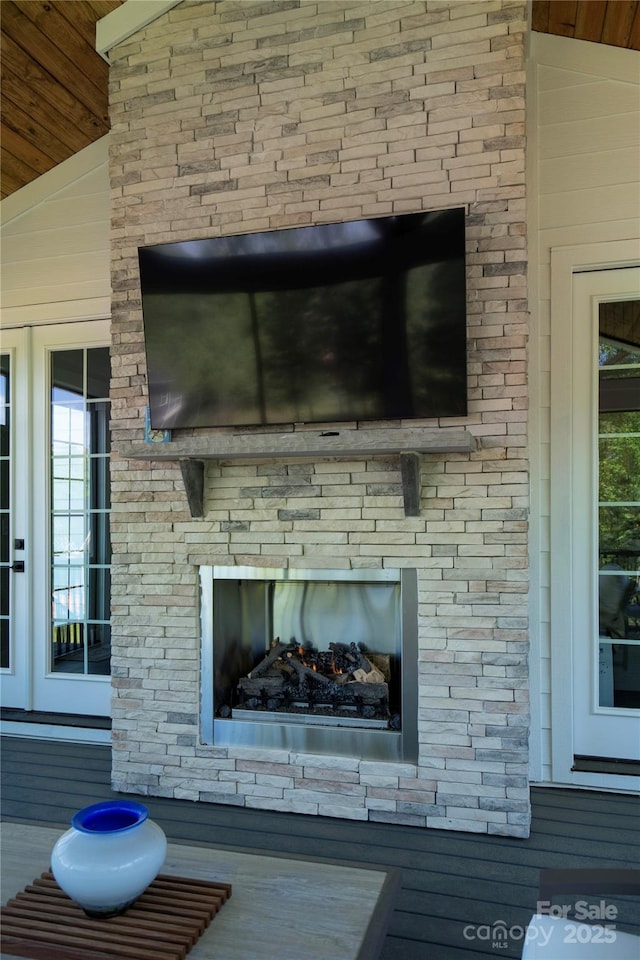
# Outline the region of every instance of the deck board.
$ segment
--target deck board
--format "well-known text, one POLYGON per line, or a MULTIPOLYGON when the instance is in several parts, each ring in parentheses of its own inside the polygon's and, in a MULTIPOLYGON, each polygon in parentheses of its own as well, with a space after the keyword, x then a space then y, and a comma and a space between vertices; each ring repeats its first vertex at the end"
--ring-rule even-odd
MULTIPOLYGON (((533 819, 531 836, 527 840, 290 814, 154 797, 141 798, 171 841, 287 857, 328 858, 355 865, 397 867, 403 883, 383 949, 382 960, 466 960, 497 955, 517 959, 523 943, 512 937, 498 952, 490 941, 471 937, 468 929, 503 921, 510 929, 526 925, 536 905, 540 869, 547 868, 638 868, 640 864, 640 803, 636 796, 535 786, 532 790, 533 819)), ((4 819, 66 828, 73 813, 82 806, 117 795, 110 790, 110 750, 108 746, 4 737, 0 754, 2 769, 2 811, 4 819)), ((615 898, 619 909, 619 928, 640 933, 640 911, 634 898, 615 898)))

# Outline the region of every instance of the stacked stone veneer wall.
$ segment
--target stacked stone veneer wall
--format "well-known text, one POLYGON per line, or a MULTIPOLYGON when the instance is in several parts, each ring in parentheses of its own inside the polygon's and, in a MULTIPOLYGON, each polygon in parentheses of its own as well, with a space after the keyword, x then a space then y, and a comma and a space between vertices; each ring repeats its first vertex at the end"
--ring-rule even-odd
POLYGON ((524 2, 485 2, 229 2, 182 3, 111 51, 113 328, 113 781, 116 789, 262 808, 525 836, 529 825, 528 762, 526 350, 527 329, 524 146, 524 2), (126 460, 129 443, 141 443, 147 398, 137 251, 139 245, 462 205, 468 209, 469 416, 462 422, 479 440, 476 453, 424 456, 420 516, 404 516, 398 459, 208 464, 205 518, 191 519, 177 463, 126 460), (199 563, 315 567, 416 567, 419 587, 419 757, 417 765, 205 746, 199 743, 199 563))

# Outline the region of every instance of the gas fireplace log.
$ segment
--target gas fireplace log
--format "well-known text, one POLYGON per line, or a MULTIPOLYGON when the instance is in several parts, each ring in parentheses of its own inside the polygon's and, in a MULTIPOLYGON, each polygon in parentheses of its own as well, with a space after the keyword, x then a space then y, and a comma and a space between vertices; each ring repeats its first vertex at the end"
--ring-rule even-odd
POLYGON ((288 645, 280 642, 278 637, 272 643, 270 651, 263 660, 258 663, 248 674, 248 678, 256 678, 264 674, 273 663, 288 649, 288 645))
POLYGON ((357 650, 354 655, 355 655, 356 663, 355 669, 364 671, 367 674, 373 670, 372 665, 368 659, 360 652, 362 651, 357 650))
POLYGON ((340 642, 331 642, 329 645, 329 649, 336 655, 344 658, 350 663, 357 664, 359 659, 360 653, 355 644, 348 645, 340 642))
POLYGON ((353 671, 353 676, 354 680, 366 683, 374 683, 379 684, 385 682, 385 678, 381 671, 374 667, 368 672, 364 668, 359 668, 353 671))
POLYGON ((278 672, 287 675, 287 680, 293 677, 295 672, 290 662, 279 659, 272 664, 269 672, 274 675, 278 672))
POLYGON ((356 681, 352 681, 346 685, 351 697, 361 699, 362 703, 375 704, 388 700, 389 690, 387 683, 364 683, 356 681))
POLYGON ((375 654, 369 653, 368 658, 372 664, 372 668, 379 670, 382 674, 386 682, 389 682, 391 675, 391 657, 387 654, 375 654))
POLYGON ((238 691, 247 697, 259 697, 263 691, 270 696, 277 696, 283 694, 287 685, 287 679, 282 675, 277 674, 253 679, 247 677, 240 680, 237 686, 238 691))
MULTIPOLYGON (((303 691, 300 684, 286 680, 283 675, 277 676, 271 675, 251 680, 244 677, 238 684, 239 708, 259 709, 270 703, 269 710, 286 708, 288 703, 299 700, 305 701, 308 712, 313 713, 315 705, 327 706, 333 704, 333 711, 353 707, 374 709, 376 716, 389 716, 389 689, 386 683, 364 683, 350 680, 339 687, 311 670, 314 679, 321 681, 318 685, 306 682, 303 691)), ((300 679, 306 679, 306 673, 303 672, 300 679)))
POLYGON ((333 642, 329 644, 329 649, 333 651, 338 656, 342 657, 352 664, 351 673, 357 669, 361 669, 368 673, 372 670, 372 664, 354 642, 348 646, 343 643, 333 642))
POLYGON ((352 681, 352 673, 343 673, 339 674, 333 675, 332 679, 337 685, 341 686, 347 683, 352 681))
POLYGON ((299 682, 301 682, 307 677, 317 681, 322 684, 330 684, 332 681, 320 673, 302 663, 292 655, 289 655, 288 662, 295 669, 299 682))
POLYGON ((329 649, 336 654, 342 655, 346 655, 350 649, 348 645, 344 643, 338 642, 329 642, 329 649))

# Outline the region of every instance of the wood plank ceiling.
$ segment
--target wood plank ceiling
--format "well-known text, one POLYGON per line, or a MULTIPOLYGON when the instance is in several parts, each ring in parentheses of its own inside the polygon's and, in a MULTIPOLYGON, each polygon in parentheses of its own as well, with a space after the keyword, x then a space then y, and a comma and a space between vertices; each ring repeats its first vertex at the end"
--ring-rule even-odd
POLYGON ((0 4, 1 60, 0 196, 4 198, 107 133, 109 129, 108 110, 108 65, 95 50, 95 22, 120 5, 122 0, 3 0, 0 4))
POLYGON ((633 49, 640 50, 640 3, 628 0, 559 0, 532 0, 532 27, 534 31, 633 49))
MULTIPOLYGON (((122 4, 123 0, 0 0, 1 65, 0 198, 8 196, 108 132, 108 66, 95 50, 95 22, 122 4)), ((629 0, 532 0, 532 28, 537 31, 640 50, 640 3, 629 0)))

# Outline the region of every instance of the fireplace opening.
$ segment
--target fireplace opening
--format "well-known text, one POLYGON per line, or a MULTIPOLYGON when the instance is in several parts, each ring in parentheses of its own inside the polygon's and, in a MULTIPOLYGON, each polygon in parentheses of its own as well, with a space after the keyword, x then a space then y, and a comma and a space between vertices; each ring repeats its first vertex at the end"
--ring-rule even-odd
POLYGON ((201 566, 202 665, 201 730, 203 743, 282 748, 307 752, 356 756, 365 759, 415 760, 417 753, 417 597, 415 570, 300 570, 201 566))

